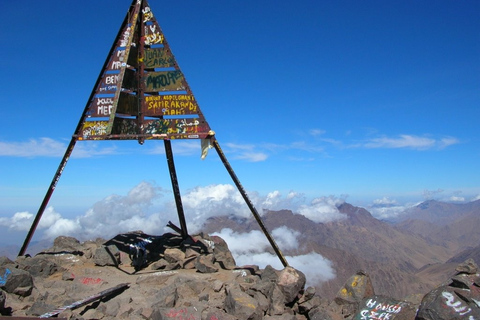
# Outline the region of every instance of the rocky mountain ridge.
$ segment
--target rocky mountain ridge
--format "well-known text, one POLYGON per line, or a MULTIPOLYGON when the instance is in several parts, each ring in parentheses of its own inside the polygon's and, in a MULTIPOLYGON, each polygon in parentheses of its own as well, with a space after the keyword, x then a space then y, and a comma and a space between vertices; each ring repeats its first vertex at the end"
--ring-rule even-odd
POLYGON ((33 257, 24 256, 12 261, 5 257, 0 257, 0 313, 7 316, 73 319, 184 319, 213 320, 254 319, 287 320, 392 319, 403 320, 478 319, 480 312, 480 276, 478 267, 473 260, 466 261, 456 267, 454 276, 424 296, 418 295, 399 300, 377 293, 368 274, 363 271, 356 271, 337 291, 335 298, 330 300, 319 295, 313 287, 305 287, 306 279, 303 273, 290 266, 277 271, 268 265, 264 270, 255 265, 237 266, 225 242, 220 237, 201 234, 184 239, 174 234, 151 236, 138 231, 120 235, 108 241, 99 239, 82 243, 73 238, 60 237, 55 240, 53 247, 33 257))

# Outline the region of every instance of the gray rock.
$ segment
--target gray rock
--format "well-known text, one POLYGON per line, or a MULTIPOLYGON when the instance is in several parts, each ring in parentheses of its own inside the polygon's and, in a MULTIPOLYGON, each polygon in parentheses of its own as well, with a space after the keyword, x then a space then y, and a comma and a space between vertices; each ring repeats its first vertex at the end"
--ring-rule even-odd
POLYGON ((33 277, 41 277, 45 278, 57 272, 61 272, 65 270, 62 267, 58 266, 54 260, 53 256, 38 255, 32 258, 30 257, 19 257, 17 260, 18 266, 19 268, 29 272, 33 277))
POLYGON ((206 255, 201 255, 197 257, 195 264, 195 268, 196 268, 198 272, 205 273, 214 273, 218 271, 218 268, 214 266, 214 258, 213 254, 210 254, 206 255))
POLYGON ((31 308, 26 312, 27 315, 32 316, 39 316, 48 312, 50 312, 56 309, 58 307, 53 305, 45 303, 44 301, 38 300, 39 301, 35 301, 31 308))
POLYGON ((210 308, 205 312, 206 316, 207 317, 201 319, 216 320, 214 319, 221 320, 238 320, 238 318, 232 315, 227 313, 222 309, 210 308))
POLYGON ((316 295, 306 301, 304 300, 298 304, 299 310, 302 314, 308 314, 310 311, 311 310, 318 307, 322 305, 323 301, 320 297, 316 295))
POLYGON ((226 290, 227 294, 225 300, 224 307, 227 312, 228 313, 235 316, 238 319, 250 319, 254 320, 258 319, 262 319, 263 315, 261 310, 258 305, 257 301, 249 295, 242 291, 239 285, 231 285, 226 290))
POLYGON ((83 255, 82 247, 81 243, 76 239, 72 237, 62 236, 58 236, 54 241, 53 247, 50 249, 46 251, 49 252, 60 252, 65 253, 67 252, 72 253, 82 253, 83 255))
POLYGON ((0 314, 5 314, 6 312, 5 306, 6 300, 6 295, 4 291, 2 290, 0 290, 0 314))
POLYGON ((270 316, 268 315, 263 318, 265 320, 297 320, 297 318, 295 315, 291 314, 284 314, 280 315, 276 315, 270 316))
POLYGON ((279 271, 275 269, 270 265, 267 265, 263 271, 262 271, 260 276, 262 280, 263 281, 267 281, 276 283, 278 280, 278 275, 279 271))
POLYGON ((154 308, 171 308, 175 306, 178 297, 177 293, 177 289, 175 285, 168 285, 154 291, 151 296, 151 301, 153 309, 154 308))
POLYGON ((472 272, 478 268, 473 260, 468 260, 460 265, 456 268, 458 273, 443 285, 432 290, 423 297, 417 316, 417 320, 450 319, 480 319, 480 291, 476 283, 478 279, 478 274, 472 272))
POLYGON ((469 259, 457 266, 455 270, 459 273, 476 274, 478 271, 478 267, 474 260, 473 259, 469 259))
POLYGON ((1 256, 0 259, 0 266, 11 265, 12 265, 15 263, 7 257, 5 256, 1 256))
POLYGON ((268 296, 270 300, 270 308, 268 312, 269 315, 280 315, 284 313, 285 309, 285 302, 286 300, 284 295, 282 291, 278 286, 274 285, 273 285, 271 291, 268 296))
POLYGON ((329 312, 325 309, 318 307, 309 311, 308 315, 308 319, 311 320, 337 320, 337 318, 333 318, 331 313, 329 312))
POLYGON ((419 308, 417 315, 417 320, 436 320, 440 319, 444 320, 457 319, 480 319, 480 308, 475 301, 480 301, 479 290, 475 290, 473 293, 469 290, 463 289, 458 289, 448 286, 440 286, 425 295, 419 308))
POLYGON ((215 256, 215 262, 219 264, 222 269, 232 270, 236 267, 236 263, 234 258, 229 249, 227 243, 220 237, 214 236, 209 237, 214 244, 213 252, 215 256))
POLYGON ((285 297, 286 303, 289 304, 299 297, 299 293, 303 290, 306 282, 306 277, 302 272, 291 267, 286 267, 281 271, 279 275, 277 284, 282 291, 285 297))
POLYGON ((178 263, 183 265, 183 261, 185 260, 185 253, 179 249, 177 248, 166 248, 164 252, 164 259, 168 262, 172 264, 174 264, 178 263))
POLYGON ((96 249, 94 256, 94 261, 95 265, 100 266, 118 266, 120 263, 120 256, 119 251, 116 246, 112 245, 108 245, 110 246, 102 246, 96 249))
POLYGON ((358 271, 357 273, 349 278, 344 285, 339 291, 335 299, 335 302, 340 305, 350 303, 357 304, 365 298, 370 297, 375 295, 373 286, 370 277, 366 273, 362 271, 358 271))
POLYGON ((151 316, 151 320, 157 320, 178 319, 202 319, 202 310, 198 310, 198 308, 194 307, 176 307, 172 308, 156 308, 153 312, 151 316))
POLYGON ((33 289, 33 279, 31 274, 27 271, 15 268, 8 268, 4 266, 0 268, 0 275, 3 275, 0 284, 0 288, 6 292, 15 294, 20 296, 25 297, 30 295, 33 289))
POLYGON ((358 320, 372 318, 384 319, 399 320, 404 320, 415 319, 417 308, 412 304, 408 302, 394 299, 384 296, 376 295, 371 297, 363 299, 359 305, 357 313, 353 317, 354 320, 358 320))

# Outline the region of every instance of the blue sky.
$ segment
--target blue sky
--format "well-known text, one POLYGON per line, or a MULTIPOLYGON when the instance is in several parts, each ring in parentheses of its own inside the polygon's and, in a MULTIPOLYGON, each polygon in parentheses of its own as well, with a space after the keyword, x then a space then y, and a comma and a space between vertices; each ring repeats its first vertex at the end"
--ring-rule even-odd
MULTIPOLYGON (((205 116, 242 184, 259 206, 266 206, 272 195, 284 205, 292 204, 290 195, 295 195, 296 203, 311 205, 316 198, 332 203, 338 199, 369 208, 381 207, 400 208, 431 198, 448 201, 470 201, 479 198, 480 119, 480 1, 163 1, 150 0, 150 5, 205 116)), ((40 1, 27 0, 21 4, 2 0, 0 7, 2 50, 0 64, 2 72, 0 98, 4 113, 0 120, 0 216, 5 226, 17 212, 36 213, 64 152, 131 1, 115 0, 68 2, 56 0, 40 1)), ((134 141, 102 142, 78 142, 49 204, 63 217, 83 215, 96 204, 113 195, 124 197, 146 181, 164 194, 158 202, 171 200, 169 175, 161 141, 147 141, 143 146, 134 141)), ((224 187, 233 183, 213 149, 205 161, 200 160, 200 141, 172 141, 181 193, 190 198, 216 185, 224 187)), ((155 202, 146 210, 156 213, 155 202)))

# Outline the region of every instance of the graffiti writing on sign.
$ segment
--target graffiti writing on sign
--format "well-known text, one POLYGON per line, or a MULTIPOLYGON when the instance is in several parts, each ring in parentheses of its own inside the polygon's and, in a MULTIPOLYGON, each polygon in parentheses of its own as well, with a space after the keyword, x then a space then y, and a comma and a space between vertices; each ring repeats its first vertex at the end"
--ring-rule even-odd
MULTIPOLYGON (((467 306, 460 301, 456 300, 454 295, 452 293, 448 292, 442 292, 442 296, 447 300, 445 302, 447 306, 451 308, 460 315, 463 316, 471 312, 473 310, 467 306)), ((475 320, 473 316, 469 316, 469 320, 475 320)))
POLYGON ((103 281, 103 280, 99 278, 95 278, 85 277, 87 278, 82 278, 81 282, 86 285, 99 284, 103 281))
POLYGON ((146 48, 144 52, 144 59, 145 67, 150 68, 160 68, 175 67, 175 60, 173 56, 164 48, 154 48, 150 49, 146 48))
POLYGON ((131 27, 128 27, 123 34, 123 36, 120 41, 120 46, 122 47, 126 47, 128 43, 129 37, 131 33, 131 27))
POLYGON ((181 320, 194 320, 196 319, 195 315, 191 314, 187 309, 183 308, 184 309, 174 309, 168 310, 170 311, 165 314, 166 317, 181 320))
POLYGON ((104 84, 100 87, 99 88, 98 93, 114 93, 116 91, 117 87, 116 85, 106 85, 104 84))
POLYGON ((185 88, 183 83, 184 79, 183 75, 180 70, 171 71, 153 72, 148 73, 145 79, 145 85, 146 91, 152 92, 167 91, 184 90, 185 88))
POLYGON ((107 116, 111 114, 113 106, 113 98, 95 98, 93 104, 94 110, 95 108, 94 114, 102 116, 107 116))
POLYGON ((143 16, 144 14, 143 22, 146 22, 151 20, 152 18, 153 20, 153 14, 150 8, 151 7, 146 7, 142 10, 143 16))
POLYGON ((145 101, 148 109, 148 114, 155 115, 155 114, 172 115, 193 114, 197 112, 198 106, 193 96, 194 95, 166 95, 162 96, 149 96, 145 97, 145 101))
POLYGON ((199 128, 203 128, 199 120, 197 119, 162 119, 158 120, 149 122, 145 129, 145 134, 183 134, 187 135, 191 134, 195 134, 199 132, 199 128))
POLYGON ((105 85, 116 85, 118 82, 119 78, 119 74, 118 74, 105 75, 105 76, 103 80, 105 85))
POLYGON ((378 302, 370 298, 366 303, 366 308, 360 311, 359 315, 361 320, 387 320, 392 318, 392 315, 396 314, 400 312, 402 308, 399 304, 394 304, 396 303, 391 304, 383 302, 378 302))
POLYGON ((89 121, 84 124, 82 132, 83 132, 83 136, 84 138, 88 138, 89 136, 102 135, 106 135, 107 131, 108 121, 89 121))
POLYGON ((145 25, 145 36, 144 40, 146 45, 148 45, 159 44, 163 42, 163 38, 159 31, 157 31, 157 27, 155 23, 150 25, 145 25))
POLYGON ((109 67, 110 70, 117 70, 122 68, 120 67, 125 67, 126 65, 127 64, 123 61, 126 53, 125 49, 119 49, 118 51, 117 49, 116 55, 113 56, 112 59, 111 63, 109 67))
POLYGON ((3 276, 0 276, 0 286, 4 286, 6 283, 8 277, 11 273, 10 269, 6 268, 5 272, 3 276))

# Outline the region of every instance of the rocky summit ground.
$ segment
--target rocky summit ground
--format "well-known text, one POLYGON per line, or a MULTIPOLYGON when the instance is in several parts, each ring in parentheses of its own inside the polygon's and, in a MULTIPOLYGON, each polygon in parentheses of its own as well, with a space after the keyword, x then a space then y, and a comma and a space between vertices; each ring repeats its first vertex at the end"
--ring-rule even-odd
POLYGON ((60 237, 55 240, 53 247, 32 257, 19 257, 14 261, 4 257, 0 257, 0 313, 4 316, 27 317, 56 317, 68 319, 191 319, 207 320, 234 319, 332 319, 414 319, 423 320, 457 319, 480 320, 480 277, 478 268, 473 260, 466 261, 458 266, 453 277, 424 296, 417 295, 400 300, 376 294, 369 275, 363 271, 358 271, 339 289, 334 300, 328 300, 318 295, 313 287, 305 287, 306 280, 303 273, 291 267, 276 270, 268 265, 264 270, 255 265, 238 267, 225 242, 220 237, 201 234, 184 239, 174 234, 152 236, 139 232, 132 232, 107 240, 81 242, 71 237, 60 237))

